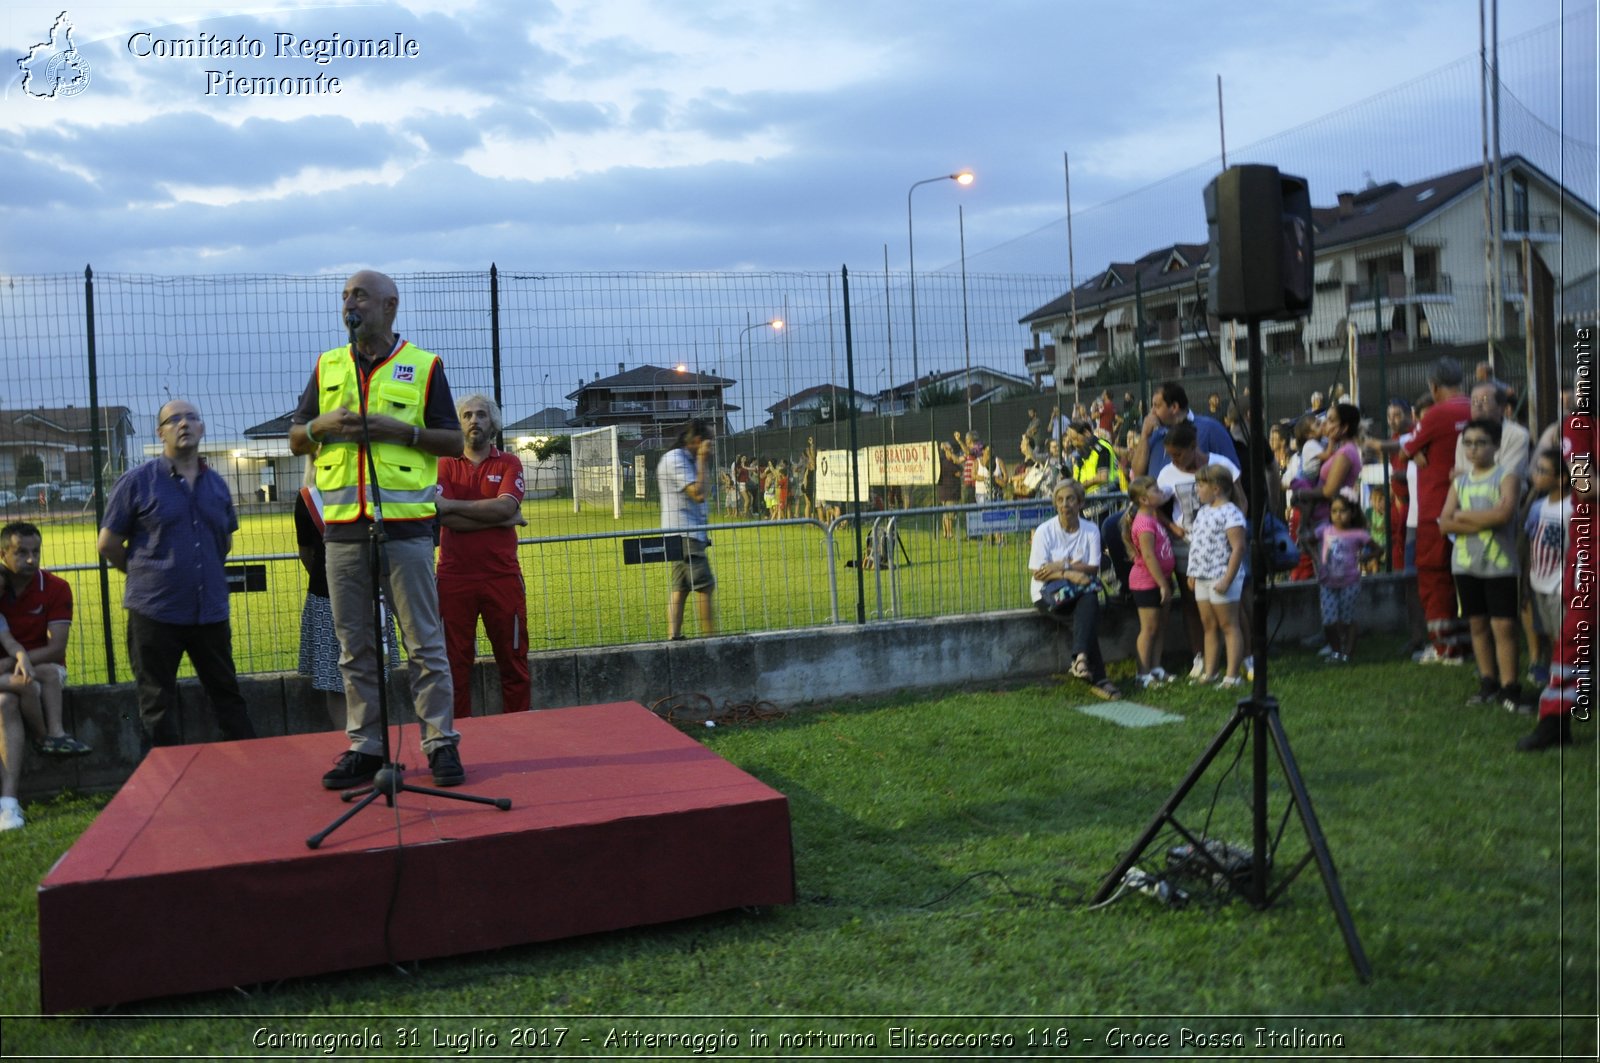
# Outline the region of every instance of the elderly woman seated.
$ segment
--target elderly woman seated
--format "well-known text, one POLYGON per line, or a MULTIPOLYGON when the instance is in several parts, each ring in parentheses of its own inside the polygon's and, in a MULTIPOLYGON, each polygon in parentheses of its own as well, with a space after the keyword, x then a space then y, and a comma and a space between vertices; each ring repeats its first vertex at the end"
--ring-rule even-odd
POLYGON ((1120 696, 1117 687, 1108 680, 1098 641, 1101 540, 1099 528, 1081 517, 1086 495, 1083 485, 1070 479, 1059 483, 1052 496, 1057 516, 1039 525, 1033 533, 1029 564, 1032 577, 1031 592, 1036 608, 1054 621, 1071 629, 1073 658, 1070 674, 1087 682, 1092 693, 1106 700, 1120 696))

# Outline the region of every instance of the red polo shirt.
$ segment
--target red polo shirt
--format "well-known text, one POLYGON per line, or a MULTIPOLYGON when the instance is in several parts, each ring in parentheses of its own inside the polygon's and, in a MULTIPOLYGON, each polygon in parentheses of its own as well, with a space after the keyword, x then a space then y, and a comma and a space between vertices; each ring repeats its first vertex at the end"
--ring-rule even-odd
POLYGON ((42 569, 27 583, 21 596, 13 596, 8 581, 0 591, 0 615, 4 616, 13 636, 23 648, 32 651, 48 645, 48 627, 51 623, 72 621, 73 593, 67 581, 42 569))
MULTIPOLYGON (((518 531, 515 527, 488 528, 480 531, 464 532, 441 526, 438 571, 439 577, 478 578, 521 574, 516 554, 518 531)), ((520 505, 524 496, 523 466, 516 456, 491 447, 488 458, 476 466, 467 456, 440 459, 438 466, 438 479, 446 499, 473 501, 511 495, 520 505)))

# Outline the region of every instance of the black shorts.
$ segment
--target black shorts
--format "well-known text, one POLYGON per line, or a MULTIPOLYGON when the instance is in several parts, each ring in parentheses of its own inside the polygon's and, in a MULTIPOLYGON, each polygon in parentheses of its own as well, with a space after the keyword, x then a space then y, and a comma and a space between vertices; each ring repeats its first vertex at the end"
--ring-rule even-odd
POLYGON ((1158 609, 1161 605, 1161 599, 1160 588, 1145 589, 1131 589, 1132 600, 1138 609, 1158 609))
POLYGON ((1515 619, 1518 614, 1518 578, 1514 576, 1486 578, 1455 573, 1453 577, 1463 617, 1486 616, 1492 619, 1515 619))

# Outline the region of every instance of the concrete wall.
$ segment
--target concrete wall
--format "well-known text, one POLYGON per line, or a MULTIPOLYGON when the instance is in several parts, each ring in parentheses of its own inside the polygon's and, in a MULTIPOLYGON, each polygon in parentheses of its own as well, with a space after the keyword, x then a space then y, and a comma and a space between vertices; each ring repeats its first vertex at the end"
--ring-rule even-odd
MULTIPOLYGON (((764 700, 784 709, 908 691, 992 686, 1043 679, 1068 670, 1070 633, 1030 609, 943 618, 884 621, 663 643, 537 653, 530 656, 535 709, 634 700, 649 706, 669 697, 703 693, 715 707, 764 700)), ((28 749, 19 791, 26 800, 68 790, 114 790, 133 772, 141 756, 137 709, 131 684, 68 687, 66 728, 96 748, 92 754, 75 758, 44 757, 28 749)), ((243 690, 253 722, 262 737, 330 730, 323 698, 295 673, 242 676, 243 690)), ((1272 591, 1268 629, 1282 646, 1319 630, 1316 586, 1307 584, 1272 591)), ((1404 630, 1403 577, 1373 577, 1363 580, 1360 614, 1364 632, 1404 630)), ((1132 607, 1113 604, 1104 611, 1100 644, 1108 662, 1131 658, 1139 622, 1132 607)), ((182 734, 195 741, 219 740, 197 682, 182 682, 182 734)), ((491 714, 500 712, 498 684, 490 661, 474 671, 474 704, 491 714)), ((346 747, 342 737, 329 733, 327 763, 306 764, 305 779, 285 782, 311 785, 346 747)), ((1175 615, 1166 645, 1187 670, 1181 623, 1175 615)), ((414 721, 403 689, 390 698, 394 720, 414 721)), ((462 751, 470 772, 471 745, 462 751)))

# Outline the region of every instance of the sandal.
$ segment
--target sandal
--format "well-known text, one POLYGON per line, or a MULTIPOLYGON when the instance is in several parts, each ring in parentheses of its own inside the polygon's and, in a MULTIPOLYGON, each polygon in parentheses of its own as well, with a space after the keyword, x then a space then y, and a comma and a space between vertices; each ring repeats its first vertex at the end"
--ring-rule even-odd
POLYGON ((92 752, 92 748, 71 735, 65 734, 58 736, 47 736, 35 741, 35 747, 40 754, 51 756, 72 756, 85 754, 92 752))
POLYGON ((1102 679, 1089 685, 1090 692, 1105 700, 1112 700, 1120 697, 1120 690, 1108 679, 1102 679))

